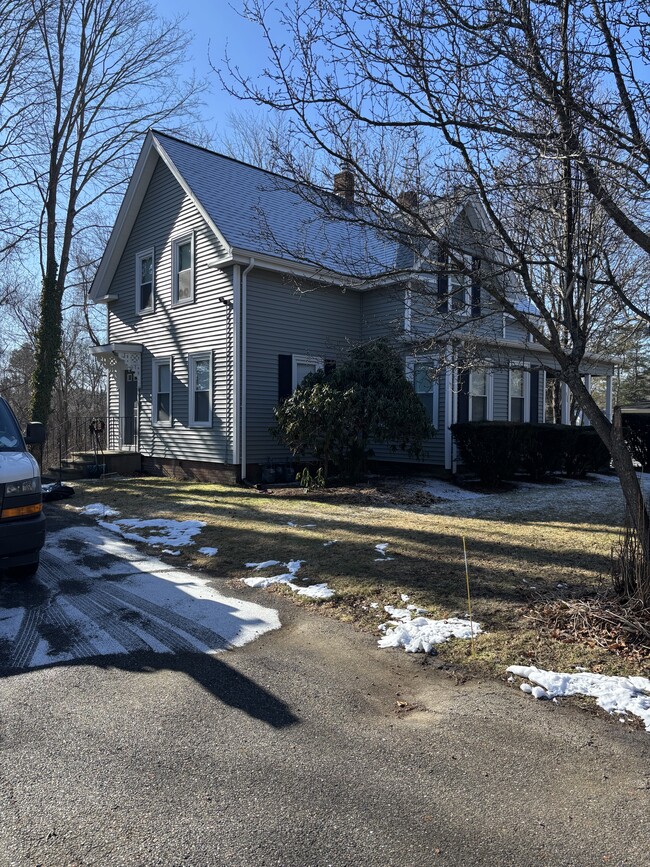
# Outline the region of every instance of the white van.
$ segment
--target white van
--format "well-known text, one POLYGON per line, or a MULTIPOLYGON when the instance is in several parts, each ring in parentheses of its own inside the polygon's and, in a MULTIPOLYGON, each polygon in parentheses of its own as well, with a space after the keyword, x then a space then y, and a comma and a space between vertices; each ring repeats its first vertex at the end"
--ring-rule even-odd
POLYGON ((45 432, 42 424, 36 422, 29 424, 24 438, 17 421, 7 402, 0 396, 0 571, 17 578, 28 578, 35 574, 38 568, 40 552, 45 540, 45 520, 42 510, 41 478, 38 463, 26 449, 26 444, 43 442, 45 432))

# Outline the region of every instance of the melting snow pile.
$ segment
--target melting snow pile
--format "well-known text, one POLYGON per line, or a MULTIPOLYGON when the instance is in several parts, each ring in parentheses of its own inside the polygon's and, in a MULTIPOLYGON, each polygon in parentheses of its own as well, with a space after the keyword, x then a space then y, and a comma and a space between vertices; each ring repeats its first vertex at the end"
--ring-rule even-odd
POLYGON ((382 624, 379 628, 386 631, 385 635, 378 640, 379 647, 403 647, 408 652, 419 652, 430 653, 434 645, 446 642, 451 638, 461 638, 468 639, 482 631, 480 624, 475 623, 471 624, 469 620, 454 618, 443 620, 435 620, 422 616, 413 617, 413 613, 420 615, 423 610, 410 605, 406 608, 396 608, 385 605, 384 610, 392 617, 388 623, 382 624))
POLYGON ((100 526, 129 540, 141 542, 154 546, 183 546, 194 544, 192 537, 198 534, 205 525, 205 522, 195 520, 179 521, 168 519, 146 519, 124 518, 112 522, 98 521, 100 526), (140 529, 153 531, 158 530, 158 534, 143 535, 132 531, 140 529))
POLYGON ((92 503, 81 508, 80 513, 86 515, 96 517, 112 517, 120 514, 118 511, 101 503, 92 503))
MULTIPOLYGON (((295 584, 293 580, 304 561, 298 560, 293 560, 283 565, 288 571, 274 576, 255 576, 242 579, 244 583, 251 587, 264 588, 277 583, 284 584, 297 594, 309 598, 325 600, 334 596, 334 591, 325 583, 302 587, 295 584)), ((259 563, 245 563, 246 567, 258 571, 272 566, 279 565, 279 561, 270 560, 259 563)))
POLYGON ((215 556, 218 552, 218 547, 213 547, 206 546, 198 549, 198 553, 202 554, 206 556, 215 556))
POLYGON ((522 683, 519 689, 541 699, 546 699, 579 694, 595 698, 599 706, 611 714, 632 714, 639 717, 644 723, 646 730, 650 732, 650 679, 638 676, 625 677, 601 675, 585 672, 569 674, 542 670, 532 667, 515 665, 508 668, 507 672, 530 681, 538 686, 533 686, 529 683, 522 683))

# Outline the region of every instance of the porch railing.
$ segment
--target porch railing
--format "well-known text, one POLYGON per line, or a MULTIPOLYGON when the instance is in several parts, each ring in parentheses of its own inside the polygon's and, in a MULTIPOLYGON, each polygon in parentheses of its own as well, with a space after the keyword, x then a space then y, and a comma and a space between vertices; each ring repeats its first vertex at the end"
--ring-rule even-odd
POLYGON ((130 451, 134 452, 138 451, 137 422, 136 416, 95 416, 91 417, 73 417, 60 422, 54 418, 50 424, 47 438, 43 451, 43 468, 57 467, 60 462, 72 460, 76 453, 98 453, 98 460, 106 451, 130 451))

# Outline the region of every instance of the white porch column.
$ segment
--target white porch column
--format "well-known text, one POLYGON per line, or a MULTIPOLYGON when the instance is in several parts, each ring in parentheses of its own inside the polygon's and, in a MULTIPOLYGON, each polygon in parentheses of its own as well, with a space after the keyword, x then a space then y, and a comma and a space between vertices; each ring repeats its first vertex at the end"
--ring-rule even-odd
MULTIPOLYGON (((591 396, 592 390, 592 378, 591 374, 584 374, 584 381, 585 387, 591 396)), ((587 415, 581 410, 580 414, 581 424, 587 426, 592 425, 587 415)))

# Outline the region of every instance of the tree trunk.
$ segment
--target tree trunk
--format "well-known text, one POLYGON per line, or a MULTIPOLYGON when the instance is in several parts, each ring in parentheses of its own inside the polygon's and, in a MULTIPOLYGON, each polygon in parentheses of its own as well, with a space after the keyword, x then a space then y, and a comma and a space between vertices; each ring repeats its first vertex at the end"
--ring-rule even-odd
MULTIPOLYGON (((36 335, 35 364, 32 383, 31 420, 39 421, 47 426, 51 410, 52 399, 57 373, 57 365, 61 349, 62 333, 61 295, 57 277, 56 264, 48 268, 43 278, 40 308, 39 324, 36 335)), ((42 464, 42 446, 34 454, 42 464)))
POLYGON ((624 438, 620 408, 616 407, 614 411, 614 422, 610 422, 592 398, 579 375, 565 371, 566 382, 596 431, 607 447, 611 456, 614 468, 620 482, 626 506, 627 520, 635 532, 638 542, 638 555, 640 559, 631 572, 632 583, 627 582, 626 594, 641 601, 644 607, 650 607, 650 517, 638 477, 635 471, 630 450, 624 438))

